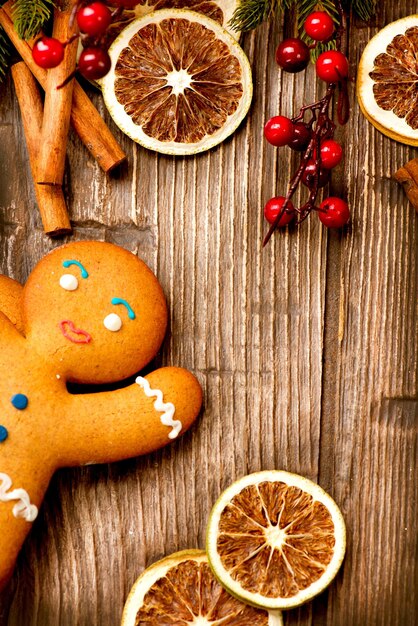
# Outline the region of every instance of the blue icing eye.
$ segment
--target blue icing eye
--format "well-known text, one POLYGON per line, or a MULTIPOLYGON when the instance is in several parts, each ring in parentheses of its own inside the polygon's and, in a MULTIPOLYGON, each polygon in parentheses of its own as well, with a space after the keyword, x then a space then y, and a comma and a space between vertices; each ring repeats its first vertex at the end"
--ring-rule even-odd
POLYGON ((26 395, 18 393, 18 394, 13 395, 11 399, 11 402, 14 407, 19 410, 24 410, 28 405, 28 399, 26 395))
POLYGON ((121 298, 113 297, 110 304, 115 305, 121 304, 125 306, 128 312, 128 316, 131 320, 135 320, 136 316, 133 310, 127 301, 121 298))
POLYGON ((8 432, 7 428, 1 425, 0 426, 0 443, 4 442, 7 438, 8 436, 8 432))
POLYGON ((89 275, 87 271, 84 267, 79 261, 75 260, 64 260, 62 264, 64 268, 67 268, 73 265, 75 265, 79 267, 81 274, 82 278, 84 279, 88 278, 89 275))

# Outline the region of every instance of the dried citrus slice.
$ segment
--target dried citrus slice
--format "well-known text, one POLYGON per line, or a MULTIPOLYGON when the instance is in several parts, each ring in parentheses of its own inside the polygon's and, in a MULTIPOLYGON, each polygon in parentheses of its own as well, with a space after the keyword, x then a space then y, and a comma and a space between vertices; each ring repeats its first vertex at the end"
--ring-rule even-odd
POLYGON ((199 153, 216 145, 234 132, 248 111, 252 96, 251 71, 247 57, 239 45, 217 22, 193 11, 179 10, 160 10, 134 21, 122 32, 109 49, 112 60, 112 69, 101 81, 105 102, 117 125, 130 137, 147 148, 167 154, 182 155, 199 153))
MULTIPOLYGON (((240 33, 230 28, 229 23, 235 11, 239 4, 239 0, 139 0, 139 3, 131 9, 124 9, 120 16, 111 25, 107 31, 106 38, 108 47, 124 28, 135 19, 156 10, 167 9, 187 9, 199 12, 216 21, 230 32, 235 39, 239 39, 240 33)), ((116 4, 111 0, 107 0, 107 4, 111 6, 116 4)))
POLYGON ((223 493, 212 510, 207 533, 207 551, 210 565, 222 585, 234 596, 255 606, 273 610, 295 607, 307 601, 320 592, 331 582, 341 565, 345 551, 345 526, 340 510, 328 494, 316 484, 300 476, 283 471, 271 470, 248 475, 236 482, 223 493))
POLYGON ((173 554, 154 564, 144 571, 135 583, 129 595, 123 611, 122 626, 249 626, 283 626, 281 612, 270 613, 267 611, 251 607, 230 596, 215 579, 208 564, 205 552, 196 550, 189 550, 173 554))
POLYGON ((418 15, 412 15, 391 23, 378 32, 370 41, 363 52, 358 69, 357 92, 360 108, 368 120, 379 130, 386 135, 398 141, 411 145, 418 145, 418 15))

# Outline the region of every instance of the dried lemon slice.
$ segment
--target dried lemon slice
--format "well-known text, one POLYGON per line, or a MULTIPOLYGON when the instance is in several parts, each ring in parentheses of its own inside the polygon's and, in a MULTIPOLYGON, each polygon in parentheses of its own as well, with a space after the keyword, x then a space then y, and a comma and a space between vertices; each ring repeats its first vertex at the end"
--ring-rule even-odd
POLYGON ((184 155, 202 152, 218 144, 235 131, 249 109, 252 96, 251 71, 247 57, 236 41, 215 21, 193 11, 179 10, 160 10, 136 20, 124 29, 109 49, 113 67, 101 82, 105 103, 117 125, 130 137, 145 147, 165 154, 184 155))
POLYGON ((368 120, 379 130, 386 135, 398 141, 411 145, 418 145, 418 15, 412 15, 391 23, 378 32, 370 41, 363 52, 358 69, 357 92, 360 108, 368 120))
MULTIPOLYGON (((146 15, 156 10, 167 9, 187 9, 199 12, 216 21, 230 32, 235 39, 239 39, 240 33, 230 28, 229 23, 232 18, 235 11, 239 4, 239 0, 139 0, 138 4, 131 9, 124 9, 118 19, 111 24, 106 33, 107 44, 110 45, 123 29, 136 18, 146 15)), ((106 4, 111 6, 116 4, 111 0, 107 0, 106 4)))
POLYGON ((207 556, 203 551, 189 550, 176 553, 150 566, 136 581, 129 595, 123 611, 122 626, 205 626, 209 625, 216 626, 283 626, 281 612, 272 613, 251 607, 230 596, 214 578, 207 561, 207 556))
POLYGON ((345 525, 340 511, 334 501, 316 484, 300 476, 283 471, 271 470, 248 475, 236 482, 223 493, 212 510, 207 533, 207 551, 210 565, 222 585, 234 596, 255 606, 273 610, 295 607, 307 601, 320 592, 332 581, 341 565, 345 552, 345 525))

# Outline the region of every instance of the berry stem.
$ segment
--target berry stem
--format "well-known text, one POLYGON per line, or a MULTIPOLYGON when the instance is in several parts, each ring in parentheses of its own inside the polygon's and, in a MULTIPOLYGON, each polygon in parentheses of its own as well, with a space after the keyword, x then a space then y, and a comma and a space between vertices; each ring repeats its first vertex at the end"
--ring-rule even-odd
POLYGON ((350 106, 348 92, 347 83, 346 79, 339 84, 339 91, 337 105, 337 117, 340 125, 345 125, 349 118, 350 110, 350 106))
POLYGON ((300 208, 294 208, 300 217, 297 223, 301 223, 315 207, 315 204, 318 193, 319 174, 321 165, 320 147, 320 142, 324 137, 332 135, 336 126, 330 119, 328 115, 329 108, 336 88, 336 83, 331 83, 328 87, 325 96, 313 104, 303 106, 300 111, 297 117, 292 120, 293 122, 303 120, 304 116, 307 111, 311 111, 313 123, 315 126, 312 137, 307 148, 302 157, 299 167, 291 179, 282 209, 271 226, 263 242, 263 247, 267 244, 278 225, 301 181, 303 174, 315 148, 315 175, 313 185, 307 202, 300 208))
POLYGON ((346 32, 346 15, 344 10, 342 4, 341 0, 333 0, 339 15, 339 25, 336 31, 335 37, 336 45, 337 50, 341 50, 342 46, 342 39, 346 32))
MULTIPOLYGON (((347 85, 347 80, 342 80, 339 85, 339 92, 337 106, 337 117, 340 125, 345 125, 349 119, 350 107, 347 85)), ((347 29, 347 25, 346 14, 343 8, 341 0, 334 0, 340 19, 340 23, 336 33, 336 46, 339 51, 344 47, 344 52, 347 53, 348 43, 346 35, 347 29)))
POLYGON ((73 33, 68 39, 62 42, 62 44, 64 47, 64 48, 71 44, 74 41, 80 37, 80 35, 77 31, 77 33, 73 33))
MULTIPOLYGON (((290 180, 285 200, 281 209, 264 239, 263 246, 267 244, 273 233, 277 228, 295 193, 302 179, 309 162, 313 161, 314 171, 309 190, 310 190, 308 200, 298 209, 295 205, 294 210, 298 215, 297 225, 305 220, 312 210, 318 210, 317 199, 320 185, 321 165, 321 144, 324 140, 333 138, 336 126, 330 115, 330 109, 338 87, 337 117, 340 125, 344 125, 348 121, 350 109, 347 85, 347 78, 337 71, 336 67, 337 75, 340 79, 335 82, 329 82, 325 96, 314 103, 302 106, 297 116, 292 119, 293 123, 304 122, 305 115, 309 112, 311 117, 305 124, 312 132, 312 137, 302 157, 298 168, 290 180)), ((341 0, 333 0, 340 18, 339 25, 335 32, 336 47, 340 53, 346 31, 346 17, 341 0)))
POLYGON ((76 68, 65 78, 63 82, 56 87, 57 90, 59 90, 66 86, 73 78, 75 78, 77 72, 77 68, 76 68))

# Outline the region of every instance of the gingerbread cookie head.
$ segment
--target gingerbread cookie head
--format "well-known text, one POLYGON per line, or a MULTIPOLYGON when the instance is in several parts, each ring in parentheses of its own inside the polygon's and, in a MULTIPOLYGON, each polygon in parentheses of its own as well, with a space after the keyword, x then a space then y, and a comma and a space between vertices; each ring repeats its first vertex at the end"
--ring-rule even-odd
POLYGON ((140 370, 154 357, 161 345, 165 332, 167 320, 166 302, 160 285, 151 270, 132 253, 112 244, 92 241, 71 243, 54 250, 41 260, 32 272, 24 288, 23 301, 24 332, 32 347, 40 357, 56 367, 57 371, 68 381, 96 384, 118 381, 132 375, 140 370))

